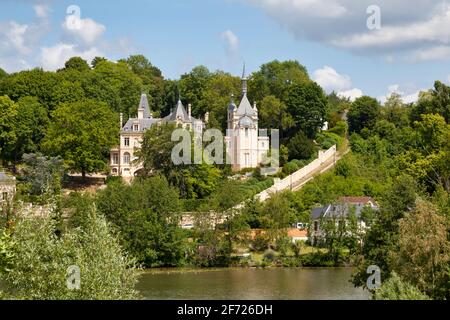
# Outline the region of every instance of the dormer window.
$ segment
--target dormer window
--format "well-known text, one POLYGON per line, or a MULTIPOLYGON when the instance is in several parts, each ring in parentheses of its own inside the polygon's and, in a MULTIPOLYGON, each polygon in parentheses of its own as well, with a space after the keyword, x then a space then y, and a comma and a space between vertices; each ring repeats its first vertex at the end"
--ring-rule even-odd
POLYGON ((133 131, 139 131, 139 125, 138 124, 134 124, 133 127, 133 131))

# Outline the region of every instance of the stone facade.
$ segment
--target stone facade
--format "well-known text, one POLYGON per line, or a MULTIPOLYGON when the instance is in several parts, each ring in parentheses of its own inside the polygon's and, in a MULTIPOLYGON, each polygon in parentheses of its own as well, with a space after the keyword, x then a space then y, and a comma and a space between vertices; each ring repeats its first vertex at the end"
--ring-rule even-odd
POLYGON ((13 200, 16 190, 16 181, 15 177, 9 176, 4 173, 5 172, 0 172, 0 206, 2 206, 9 203, 13 200))
POLYGON ((167 116, 163 118, 153 118, 149 106, 146 94, 142 94, 138 110, 138 114, 136 118, 131 118, 123 125, 122 114, 120 117, 120 144, 110 150, 110 171, 111 175, 132 178, 137 172, 142 169, 142 164, 135 163, 136 158, 135 151, 141 147, 144 132, 152 126, 164 123, 173 123, 184 128, 202 131, 204 127, 204 122, 191 116, 191 107, 189 104, 187 112, 180 99, 172 112, 167 116))
POLYGON ((255 168, 259 166, 263 160, 264 156, 268 153, 270 145, 269 138, 267 135, 267 130, 261 130, 261 133, 265 131, 265 135, 260 135, 260 131, 258 125, 258 111, 255 103, 252 107, 247 97, 247 80, 244 74, 242 80, 242 98, 238 108, 234 103, 233 96, 228 107, 227 126, 227 134, 225 138, 227 155, 230 159, 233 171, 238 171, 245 168, 255 168))

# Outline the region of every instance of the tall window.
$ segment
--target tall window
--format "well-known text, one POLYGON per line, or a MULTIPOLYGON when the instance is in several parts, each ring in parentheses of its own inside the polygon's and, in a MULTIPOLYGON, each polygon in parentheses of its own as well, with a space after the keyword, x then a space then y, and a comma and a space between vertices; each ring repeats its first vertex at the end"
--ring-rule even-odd
POLYGON ((114 155, 113 153, 113 164, 116 164, 114 165, 118 164, 119 160, 119 155, 115 153, 114 155))
POLYGON ((245 128, 245 136, 248 137, 249 131, 249 129, 247 128, 245 128))
POLYGON ((130 153, 126 152, 125 154, 124 152, 123 160, 124 164, 129 164, 130 162, 130 153))
POLYGON ((125 137, 124 140, 124 144, 125 146, 129 146, 130 144, 130 138, 129 137, 125 137))

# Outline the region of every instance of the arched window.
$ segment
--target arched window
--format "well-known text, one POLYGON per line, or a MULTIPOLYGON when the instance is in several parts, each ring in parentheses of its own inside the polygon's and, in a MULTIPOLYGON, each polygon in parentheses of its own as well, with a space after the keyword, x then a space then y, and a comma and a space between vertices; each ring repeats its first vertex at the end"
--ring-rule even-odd
POLYGON ((112 171, 113 174, 117 174, 118 171, 117 168, 113 168, 112 171))
POLYGON ((130 162, 130 153, 126 152, 125 152, 123 156, 123 160, 124 164, 129 164, 130 162))

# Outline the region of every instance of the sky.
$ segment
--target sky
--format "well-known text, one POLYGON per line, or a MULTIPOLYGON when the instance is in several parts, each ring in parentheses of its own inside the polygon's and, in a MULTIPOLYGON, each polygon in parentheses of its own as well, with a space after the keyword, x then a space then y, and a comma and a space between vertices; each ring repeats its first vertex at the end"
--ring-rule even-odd
POLYGON ((326 92, 336 91, 340 95, 354 99, 362 95, 371 95, 383 102, 392 91, 400 94, 405 102, 416 101, 419 91, 431 88, 436 79, 450 85, 450 0, 116 0, 112 1, 100 0, 0 0, 0 68, 12 72, 38 67, 50 70, 61 68, 70 56, 80 56, 89 61, 97 55, 116 60, 134 54, 143 54, 156 66, 160 68, 166 78, 174 79, 198 65, 204 65, 213 71, 219 69, 240 76, 245 61, 247 73, 255 71, 264 63, 274 60, 297 60, 306 67, 311 78, 320 84, 326 92))

